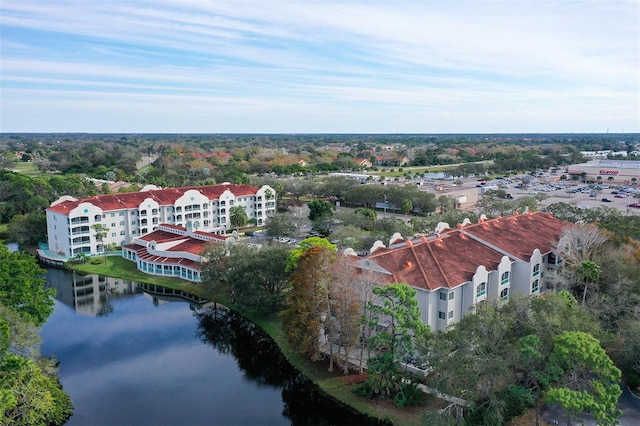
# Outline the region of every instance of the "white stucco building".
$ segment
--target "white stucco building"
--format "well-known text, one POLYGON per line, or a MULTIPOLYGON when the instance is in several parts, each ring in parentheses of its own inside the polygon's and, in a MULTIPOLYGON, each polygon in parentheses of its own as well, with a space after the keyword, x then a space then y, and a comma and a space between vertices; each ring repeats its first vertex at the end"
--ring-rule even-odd
POLYGON ((398 239, 392 240, 390 246, 376 245, 369 256, 354 260, 360 274, 367 274, 367 278, 382 284, 405 283, 416 289, 422 321, 434 331, 446 330, 448 326, 459 321, 477 305, 489 300, 507 300, 513 292, 537 296, 546 292, 544 272, 557 266, 558 260, 554 253, 554 244, 558 242, 564 228, 570 224, 555 218, 550 213, 527 213, 519 215, 489 220, 481 219, 476 225, 468 222, 453 229, 444 223, 437 234, 415 240, 398 239))
POLYGON ((264 225, 267 217, 274 213, 276 204, 275 191, 268 186, 257 187, 247 185, 222 184, 209 186, 157 189, 151 186, 139 192, 102 195, 79 200, 68 196, 62 197, 46 209, 48 244, 48 251, 67 259, 82 253, 91 255, 102 252, 104 247, 114 244, 119 247, 132 243, 136 239, 154 231, 162 224, 172 225, 194 231, 203 231, 213 234, 224 234, 230 227, 230 209, 236 205, 244 208, 249 219, 255 219, 257 226, 264 225), (107 229, 106 234, 102 241, 96 239, 95 225, 101 225, 107 229))

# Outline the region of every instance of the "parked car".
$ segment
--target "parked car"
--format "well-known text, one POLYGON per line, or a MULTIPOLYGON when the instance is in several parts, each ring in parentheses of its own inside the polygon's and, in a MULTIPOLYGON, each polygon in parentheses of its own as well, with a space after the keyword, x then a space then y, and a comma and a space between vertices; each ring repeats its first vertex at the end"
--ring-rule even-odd
POLYGON ((613 196, 616 198, 625 198, 628 196, 623 194, 619 194, 617 195, 613 196))
POLYGON ((630 203, 632 204, 628 204, 627 207, 635 208, 639 208, 640 210, 640 203, 630 203))
POLYGON ((606 198, 602 198, 601 201, 604 202, 612 202, 610 199, 606 198))
POLYGON ((586 210, 590 208, 586 205, 580 205, 576 207, 581 210, 586 210))

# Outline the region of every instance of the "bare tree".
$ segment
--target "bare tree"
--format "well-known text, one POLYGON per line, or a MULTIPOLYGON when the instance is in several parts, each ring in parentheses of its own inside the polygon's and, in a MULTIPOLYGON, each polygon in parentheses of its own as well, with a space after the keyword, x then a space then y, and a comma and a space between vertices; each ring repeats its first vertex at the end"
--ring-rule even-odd
POLYGON ((595 262, 610 249, 609 238, 606 234, 599 230, 596 224, 576 224, 576 225, 566 228, 557 245, 556 249, 558 254, 565 262, 561 272, 564 272, 565 283, 574 282, 574 294, 582 287, 582 304, 585 305, 586 301, 587 291, 590 284, 594 288, 600 277, 600 268, 595 262))
POLYGON ((584 261, 595 261, 599 255, 603 254, 608 248, 609 237, 598 229, 597 225, 593 224, 577 224, 565 229, 556 247, 557 254, 572 268, 575 269, 584 261))
POLYGON ((344 374, 347 375, 349 371, 349 357, 350 353, 355 346, 360 333, 360 323, 362 313, 361 308, 361 301, 356 287, 357 279, 352 263, 348 256, 343 255, 337 257, 331 268, 331 284, 329 289, 330 307, 332 319, 333 334, 336 338, 339 352, 343 355, 343 358, 338 357, 338 362, 342 364, 344 374))

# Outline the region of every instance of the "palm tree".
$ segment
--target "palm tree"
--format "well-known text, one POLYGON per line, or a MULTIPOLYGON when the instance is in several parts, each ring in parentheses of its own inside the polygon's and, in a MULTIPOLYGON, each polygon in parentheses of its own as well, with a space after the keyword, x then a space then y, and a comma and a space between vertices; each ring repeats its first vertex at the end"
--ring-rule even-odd
POLYGON ((230 219, 230 223, 233 228, 234 229, 245 226, 248 222, 248 218, 247 214, 245 210, 242 206, 234 206, 229 209, 230 219))
POLYGON ((104 262, 106 265, 106 259, 107 249, 104 245, 104 239, 108 234, 109 228, 104 227, 102 224, 95 224, 91 226, 94 229, 96 242, 98 243, 97 248, 102 248, 104 255, 104 262))
POLYGON ((583 279, 584 283, 584 287, 582 301, 583 307, 585 303, 588 286, 591 283, 595 283, 600 277, 601 272, 601 268, 595 263, 589 260, 585 260, 580 263, 575 272, 583 279))

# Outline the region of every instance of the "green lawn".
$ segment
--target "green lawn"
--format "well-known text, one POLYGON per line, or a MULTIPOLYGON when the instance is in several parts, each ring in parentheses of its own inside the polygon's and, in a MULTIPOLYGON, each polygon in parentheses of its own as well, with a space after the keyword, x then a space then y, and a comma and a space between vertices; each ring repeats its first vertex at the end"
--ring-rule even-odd
POLYGON ((23 174, 30 177, 39 177, 41 173, 37 170, 32 162, 24 162, 20 161, 15 164, 14 168, 18 173, 23 174))

